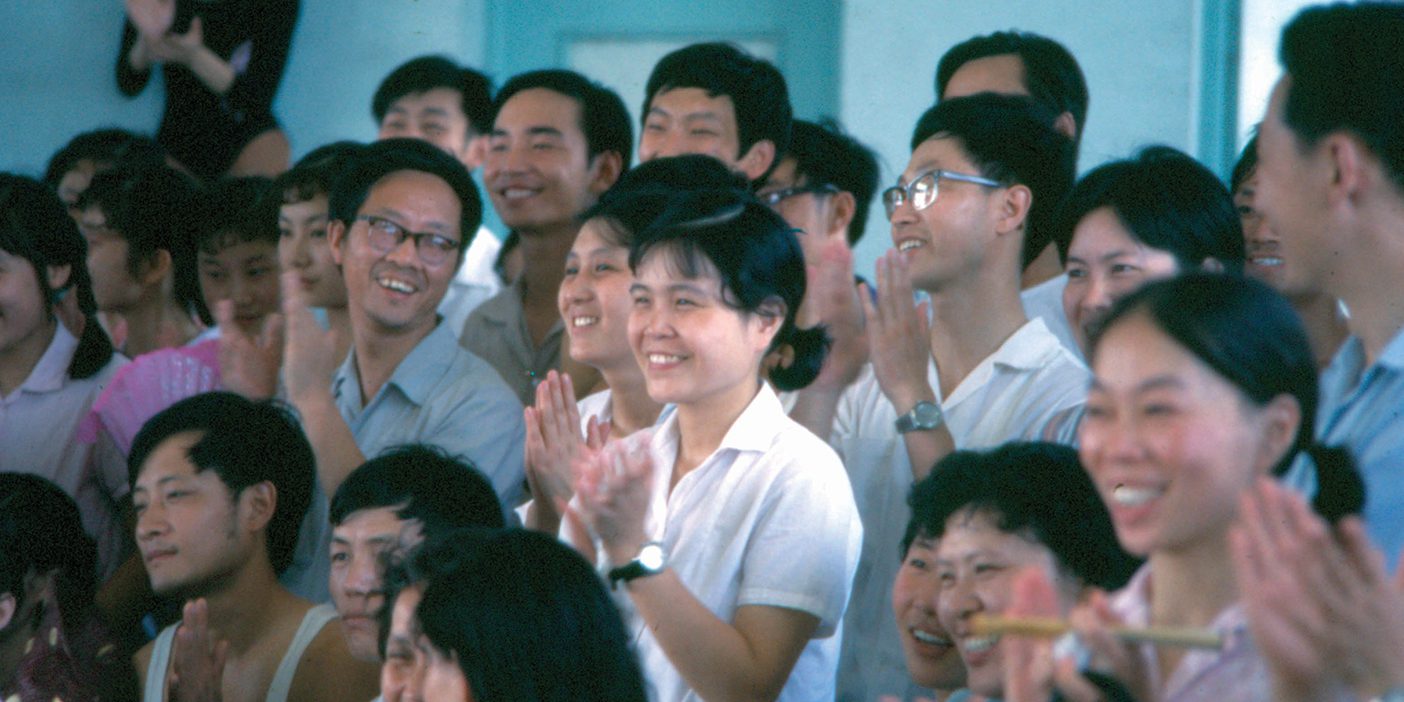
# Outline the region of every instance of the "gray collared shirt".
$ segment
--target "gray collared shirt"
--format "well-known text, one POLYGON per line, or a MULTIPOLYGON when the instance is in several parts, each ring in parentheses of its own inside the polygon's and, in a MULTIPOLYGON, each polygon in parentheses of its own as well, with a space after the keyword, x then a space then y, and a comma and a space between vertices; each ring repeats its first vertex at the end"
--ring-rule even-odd
POLYGON ((527 327, 522 304, 523 285, 519 280, 477 307, 469 316, 460 336, 459 344, 495 368, 523 405, 532 405, 535 401, 535 385, 552 369, 560 370, 563 323, 558 319, 548 332, 541 346, 534 346, 527 327))
POLYGON ((433 444, 450 454, 469 460, 489 478, 507 513, 522 500, 524 425, 521 405, 490 365, 458 345, 452 329, 441 323, 404 358, 378 393, 367 403, 363 403, 353 349, 332 380, 333 396, 362 453, 369 459, 394 446, 409 443, 433 444))

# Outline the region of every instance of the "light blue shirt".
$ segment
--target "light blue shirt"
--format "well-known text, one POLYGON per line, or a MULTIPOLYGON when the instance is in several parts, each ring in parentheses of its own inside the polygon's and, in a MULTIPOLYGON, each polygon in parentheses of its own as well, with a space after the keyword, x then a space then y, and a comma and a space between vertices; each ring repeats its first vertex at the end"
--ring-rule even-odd
POLYGON ((441 323, 404 358, 370 403, 363 402, 353 349, 332 380, 333 396, 362 453, 369 459, 392 447, 408 443, 429 443, 472 463, 490 480, 507 514, 522 500, 524 475, 523 448, 525 434, 522 405, 493 368, 477 356, 459 346, 453 328, 441 323))
POLYGON ((1404 545, 1404 329, 1390 340, 1374 364, 1366 369, 1363 343, 1355 336, 1348 338, 1321 376, 1321 396, 1317 416, 1317 434, 1322 444, 1349 448, 1362 475, 1366 490, 1364 517, 1369 535, 1384 552, 1392 571, 1404 545))

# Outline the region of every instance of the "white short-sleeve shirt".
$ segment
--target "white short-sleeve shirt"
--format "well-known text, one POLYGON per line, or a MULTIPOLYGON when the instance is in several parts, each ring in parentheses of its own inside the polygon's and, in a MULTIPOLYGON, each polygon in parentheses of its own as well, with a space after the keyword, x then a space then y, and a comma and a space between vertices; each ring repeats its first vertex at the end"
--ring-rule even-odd
MULTIPOLYGON (((914 479, 905 445, 895 428, 896 410, 881 390, 870 365, 840 398, 830 442, 844 461, 863 520, 866 537, 851 606, 844 622, 848 636, 840 672, 840 698, 871 700, 886 694, 902 695, 909 680, 891 605, 891 587, 901 563, 899 548, 910 514, 906 501, 914 479)), ((1025 323, 948 394, 942 392, 934 362, 928 368, 928 378, 942 406, 947 426, 958 449, 990 448, 1012 440, 1042 440, 1050 424, 1062 429, 1060 440, 1070 440, 1073 414, 1084 404, 1090 375, 1086 368, 1038 318, 1025 323)))
MULTIPOLYGON (((650 539, 664 543, 669 566, 698 600, 723 621, 732 622, 739 606, 760 605, 805 611, 821 621, 814 638, 805 647, 778 699, 786 702, 833 700, 843 615, 859 556, 863 532, 849 485, 837 456, 829 446, 786 416, 773 390, 763 384, 756 397, 730 428, 717 450, 668 492, 679 443, 677 413, 670 413, 655 430, 649 446, 655 462, 653 490, 645 522, 650 539)), ((698 700, 642 620, 625 607, 626 628, 631 632, 653 699, 670 702, 698 700)))
POLYGON ((129 492, 126 458, 104 434, 96 443, 78 441, 78 428, 95 400, 126 359, 117 354, 96 374, 82 379, 71 378, 67 371, 80 342, 61 324, 57 324, 53 338, 25 381, 7 396, 0 397, 0 472, 29 473, 48 479, 75 499, 85 530, 96 540, 101 581, 110 576, 125 556, 131 538, 121 522, 120 503, 129 492))

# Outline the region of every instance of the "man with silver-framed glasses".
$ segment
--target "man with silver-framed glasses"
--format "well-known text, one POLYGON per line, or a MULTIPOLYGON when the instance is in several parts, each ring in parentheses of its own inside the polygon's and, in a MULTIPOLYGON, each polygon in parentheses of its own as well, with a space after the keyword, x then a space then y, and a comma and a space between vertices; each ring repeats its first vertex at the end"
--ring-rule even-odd
MULTIPOLYGON (((1055 115, 1028 98, 985 94, 943 101, 922 115, 913 134, 911 159, 896 184, 881 196, 891 224, 894 247, 876 264, 877 299, 864 295, 872 363, 837 403, 829 437, 850 473, 866 536, 846 625, 852 639, 869 642, 868 649, 841 655, 841 699, 872 699, 881 694, 911 694, 902 672, 903 650, 918 656, 935 649, 930 631, 923 638, 893 616, 891 589, 899 563, 892 554, 905 529, 907 489, 952 448, 980 449, 1017 439, 1055 438, 1064 442, 1085 397, 1088 371, 1042 322, 1026 316, 1020 298, 1021 257, 1026 230, 1044 224, 1074 182, 1074 143, 1053 127, 1055 115), (913 299, 915 289, 930 295, 919 307, 913 299), (1064 430, 1062 436, 1049 436, 1050 427, 1064 430)), ((952 689, 964 684, 957 673, 940 685, 952 689)))

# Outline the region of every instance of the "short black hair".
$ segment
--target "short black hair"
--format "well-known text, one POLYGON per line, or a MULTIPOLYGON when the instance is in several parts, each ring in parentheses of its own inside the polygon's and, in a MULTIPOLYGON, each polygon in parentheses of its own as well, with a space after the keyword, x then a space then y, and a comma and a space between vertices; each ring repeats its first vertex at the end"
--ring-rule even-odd
POLYGON ((982 93, 940 102, 928 109, 918 121, 911 142, 913 152, 926 140, 939 136, 954 138, 959 141, 961 149, 983 176, 1007 185, 1021 184, 1029 188, 1033 196, 1026 222, 1021 268, 1029 265, 1051 242, 1054 215, 1073 184, 1076 170, 1076 152, 1073 142, 1053 127, 1056 115, 1029 97, 982 93))
POLYGON ((365 144, 354 141, 346 140, 323 145, 306 154, 287 171, 274 178, 265 195, 273 200, 272 206, 274 210, 283 205, 305 202, 319 196, 330 196, 335 179, 349 162, 365 148, 365 144))
POLYGON ((1087 173, 1071 191, 1059 212, 1053 234, 1061 258, 1065 263, 1074 232, 1079 223, 1095 210, 1108 206, 1134 239, 1148 247, 1172 254, 1182 271, 1199 268, 1210 258, 1218 261, 1228 273, 1241 273, 1245 256, 1242 226, 1230 193, 1216 175, 1189 156, 1168 146, 1151 146, 1132 158, 1109 162, 1087 173))
POLYGON ((84 530, 79 510, 73 499, 49 480, 28 473, 0 473, 0 595, 11 594, 21 609, 29 590, 25 585, 26 578, 32 574, 55 573, 55 594, 65 630, 71 635, 76 634, 93 608, 97 582, 97 554, 95 542, 84 530))
POLYGON ((123 166, 97 174, 77 202, 78 208, 96 207, 105 216, 107 226, 121 236, 128 244, 126 271, 135 278, 161 249, 171 256, 173 293, 181 308, 197 315, 207 324, 213 323, 200 290, 194 242, 195 223, 191 216, 198 185, 181 173, 163 163, 155 166, 123 166))
POLYGON ((772 369, 768 377, 779 390, 799 390, 816 378, 831 341, 822 325, 806 329, 797 326, 796 315, 806 292, 806 272, 802 250, 793 229, 777 214, 748 191, 729 189, 681 191, 673 195, 660 216, 644 230, 636 233, 630 249, 629 265, 635 272, 647 257, 661 255, 666 266, 682 277, 695 279, 715 271, 721 284, 720 298, 728 307, 746 314, 783 314, 782 323, 771 344, 771 350, 787 346, 793 351, 791 364, 772 369), (776 301, 783 304, 783 310, 776 309, 776 301))
POLYGON ((473 69, 461 66, 444 56, 428 55, 412 59, 394 69, 380 84, 373 97, 372 112, 377 124, 382 123, 394 102, 407 95, 418 94, 441 88, 458 91, 461 96, 461 108, 468 121, 470 128, 480 135, 486 135, 491 128, 492 108, 491 83, 487 76, 473 69))
POLYGON ((1331 132, 1345 131, 1360 138, 1379 160, 1398 191, 1404 192, 1404 102, 1404 5, 1379 1, 1311 7, 1300 12, 1283 31, 1279 56, 1287 77, 1283 122, 1309 147, 1331 132))
POLYGON ((276 209, 270 210, 265 195, 273 181, 265 177, 250 176, 223 178, 207 185, 197 194, 195 206, 194 245, 198 252, 214 254, 224 249, 241 243, 262 242, 277 246, 279 237, 276 219, 276 209))
POLYGON ((481 196, 464 165, 453 157, 425 141, 409 138, 392 138, 378 141, 365 146, 344 166, 334 182, 329 202, 329 220, 341 221, 349 229, 373 187, 385 177, 398 171, 415 171, 425 173, 443 180, 458 197, 461 207, 459 226, 461 242, 456 263, 460 265, 482 221, 483 208, 481 196))
POLYGON ((944 535, 949 518, 959 513, 988 514, 1002 532, 1017 534, 1048 548, 1062 571, 1089 585, 1109 591, 1119 589, 1129 580, 1141 562, 1120 548, 1108 510, 1073 448, 1045 442, 1011 442, 986 451, 958 450, 939 461, 929 475, 914 486, 907 501, 912 512, 901 546, 903 556, 917 538, 938 539, 944 535))
POLYGON ((1065 112, 1070 113, 1075 121, 1078 140, 1084 131, 1089 98, 1085 76, 1074 56, 1060 43, 1050 38, 1030 32, 1011 30, 973 37, 949 49, 940 59, 935 79, 936 97, 941 100, 948 84, 959 68, 971 61, 988 57, 1012 54, 1019 57, 1023 66, 1023 86, 1033 98, 1053 111, 1055 115, 1065 112))
POLYGON ((457 528, 476 526, 500 528, 505 525, 503 509, 488 479, 471 463, 453 458, 436 446, 416 444, 394 447, 369 460, 351 472, 338 488, 330 503, 330 523, 338 527, 347 517, 360 510, 378 508, 395 508, 396 516, 402 520, 418 520, 425 538, 457 528))
POLYGON ((630 119, 623 101, 614 91, 576 72, 562 69, 545 69, 520 74, 507 81, 494 100, 494 123, 503 106, 516 94, 531 89, 545 89, 573 99, 580 107, 580 128, 586 141, 588 157, 592 159, 601 153, 614 152, 621 157, 621 169, 627 169, 632 162, 633 148, 633 133, 630 119))
POLYGON ((87 378, 99 373, 111 360, 115 350, 111 340, 96 318, 96 303, 86 262, 87 250, 86 242, 54 190, 28 177, 0 172, 0 250, 26 260, 33 270, 40 295, 47 305, 45 313, 50 315, 64 295, 74 295, 85 322, 67 372, 71 378, 87 378), (49 268, 65 266, 70 270, 67 280, 59 289, 50 288, 45 273, 49 268))
POLYGON ((308 509, 317 478, 313 450, 292 411, 277 401, 253 401, 231 392, 217 391, 196 395, 177 402, 148 420, 134 438, 128 458, 129 484, 134 487, 147 459, 163 441, 177 434, 194 431, 202 434, 187 454, 197 472, 212 470, 237 498, 245 488, 263 482, 270 482, 276 490, 275 512, 266 529, 267 554, 273 570, 279 575, 291 564, 298 541, 302 522, 308 509))
POLYGON ((835 120, 827 119, 817 123, 796 119, 793 123, 790 147, 784 156, 795 159, 797 181, 803 178, 803 184, 814 186, 831 185, 852 195, 855 200, 855 213, 847 232, 849 246, 857 244, 864 234, 870 207, 878 188, 879 168, 876 156, 871 149, 844 132, 835 120))
POLYGON ((550 536, 518 528, 473 536, 467 552, 444 557, 457 566, 428 579, 415 617, 431 645, 454 656, 474 699, 499 700, 642 702, 646 699, 644 678, 618 611, 594 569, 577 552, 550 536))
POLYGON ((635 234, 644 230, 663 214, 676 194, 684 191, 726 189, 745 191, 750 187, 744 176, 733 171, 714 157, 696 154, 685 154, 677 156, 656 158, 628 170, 600 197, 599 201, 580 216, 581 221, 600 218, 609 224, 602 233, 611 244, 624 247, 630 246, 635 234))
POLYGON ((775 146, 775 159, 771 166, 771 171, 790 146, 793 114, 785 79, 778 69, 767 60, 753 56, 735 45, 722 42, 710 42, 690 45, 669 53, 656 64, 647 82, 641 118, 646 121, 653 102, 660 93, 682 88, 702 88, 711 98, 726 96, 733 102, 738 134, 739 159, 757 142, 769 139, 775 146))
POLYGON ((63 177, 83 160, 90 161, 101 168, 125 164, 144 166, 163 164, 165 160, 165 151, 158 143, 149 137, 123 129, 107 128, 82 133, 76 136, 50 158, 42 181, 51 188, 57 188, 63 177))

